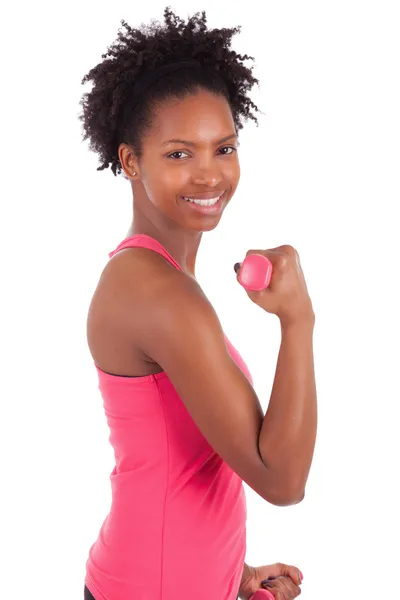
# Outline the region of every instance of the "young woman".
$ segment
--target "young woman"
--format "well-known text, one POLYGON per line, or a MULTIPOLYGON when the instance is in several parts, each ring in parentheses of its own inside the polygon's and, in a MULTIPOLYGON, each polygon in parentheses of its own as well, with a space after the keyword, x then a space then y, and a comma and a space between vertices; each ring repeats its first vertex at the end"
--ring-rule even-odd
POLYGON ((185 23, 167 8, 162 25, 156 21, 139 29, 127 28, 82 82, 93 81, 92 90, 81 98, 84 137, 102 161, 98 170, 108 168, 130 180, 133 194, 133 219, 125 238, 110 254, 90 305, 87 327, 88 343, 97 372, 116 463, 111 475, 112 504, 86 562, 85 598, 102 600, 222 600, 246 599, 263 587, 282 600, 299 596, 302 576, 297 567, 280 564, 253 567, 246 565, 246 506, 243 480, 266 500, 281 507, 302 501, 312 459, 316 433, 316 401, 312 345, 314 314, 296 251, 291 246, 251 251, 268 255, 274 270, 269 288, 260 292, 247 292, 251 300, 281 320, 282 340, 274 386, 267 413, 263 414, 248 367, 224 334, 215 311, 197 281, 194 267, 203 233, 216 228, 239 182, 238 136, 242 118, 256 119, 250 109, 258 110, 246 94, 257 81, 243 63, 248 58, 230 50, 231 36, 241 28, 207 30, 205 13, 197 13, 185 23))

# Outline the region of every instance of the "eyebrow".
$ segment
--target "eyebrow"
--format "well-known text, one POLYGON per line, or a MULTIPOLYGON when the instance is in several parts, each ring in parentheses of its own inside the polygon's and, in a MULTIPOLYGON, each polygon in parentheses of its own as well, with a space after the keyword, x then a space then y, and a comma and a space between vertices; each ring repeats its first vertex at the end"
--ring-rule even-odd
MULTIPOLYGON (((171 143, 181 143, 185 144, 189 146, 196 146, 196 143, 192 142, 193 141, 178 139, 172 139, 166 141, 161 144, 163 146, 167 145, 171 143)), ((235 133, 227 136, 223 138, 216 142, 217 145, 225 142, 229 140, 234 138, 238 138, 238 135, 235 133)))

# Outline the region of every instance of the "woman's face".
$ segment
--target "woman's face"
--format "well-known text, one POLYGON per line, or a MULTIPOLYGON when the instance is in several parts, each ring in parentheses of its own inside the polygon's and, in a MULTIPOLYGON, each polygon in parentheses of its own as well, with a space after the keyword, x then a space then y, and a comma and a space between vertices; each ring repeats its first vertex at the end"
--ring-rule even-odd
POLYGON ((162 103, 155 111, 151 128, 143 140, 143 154, 139 162, 135 162, 131 172, 137 171, 136 179, 142 184, 135 188, 135 202, 139 201, 140 209, 146 212, 145 203, 150 203, 165 217, 187 230, 207 231, 216 227, 226 206, 236 190, 240 176, 238 153, 238 141, 232 114, 228 101, 222 96, 217 96, 202 89, 196 94, 162 103), (189 202, 184 198, 199 199, 203 198, 212 199, 221 197, 215 207, 204 208, 189 202))

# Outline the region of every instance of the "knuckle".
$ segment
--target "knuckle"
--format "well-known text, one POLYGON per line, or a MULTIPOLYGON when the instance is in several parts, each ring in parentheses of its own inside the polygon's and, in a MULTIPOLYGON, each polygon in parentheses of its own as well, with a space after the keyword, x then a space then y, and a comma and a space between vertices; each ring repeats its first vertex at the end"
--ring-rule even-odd
POLYGON ((259 249, 251 249, 246 252, 246 257, 252 254, 264 254, 264 251, 259 249))
POLYGON ((280 254, 277 259, 278 264, 283 267, 287 265, 290 262, 290 258, 288 254, 280 254))
POLYGON ((297 251, 293 246, 289 245, 283 245, 285 246, 281 246, 282 250, 279 256, 278 260, 281 266, 285 266, 290 263, 294 261, 298 262, 301 260, 297 251))
POLYGON ((297 250, 291 245, 285 245, 281 248, 290 256, 294 256, 298 255, 297 250))

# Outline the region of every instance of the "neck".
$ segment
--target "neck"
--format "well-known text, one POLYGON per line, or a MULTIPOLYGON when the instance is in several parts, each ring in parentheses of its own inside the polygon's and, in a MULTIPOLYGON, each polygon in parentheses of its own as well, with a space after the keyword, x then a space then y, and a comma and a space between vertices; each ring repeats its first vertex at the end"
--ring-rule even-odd
POLYGON ((157 240, 169 253, 180 266, 185 273, 194 278, 195 278, 195 265, 198 250, 202 236, 202 232, 189 230, 183 228, 162 213, 148 200, 147 195, 141 183, 136 182, 135 188, 132 184, 133 197, 133 216, 132 221, 127 233, 126 238, 138 234, 145 234, 157 240))
POLYGON ((153 223, 144 221, 140 219, 134 219, 126 235, 128 237, 140 234, 145 234, 157 240, 169 253, 181 267, 185 273, 196 279, 195 268, 196 258, 202 235, 202 232, 188 232, 181 229, 168 230, 153 223))

